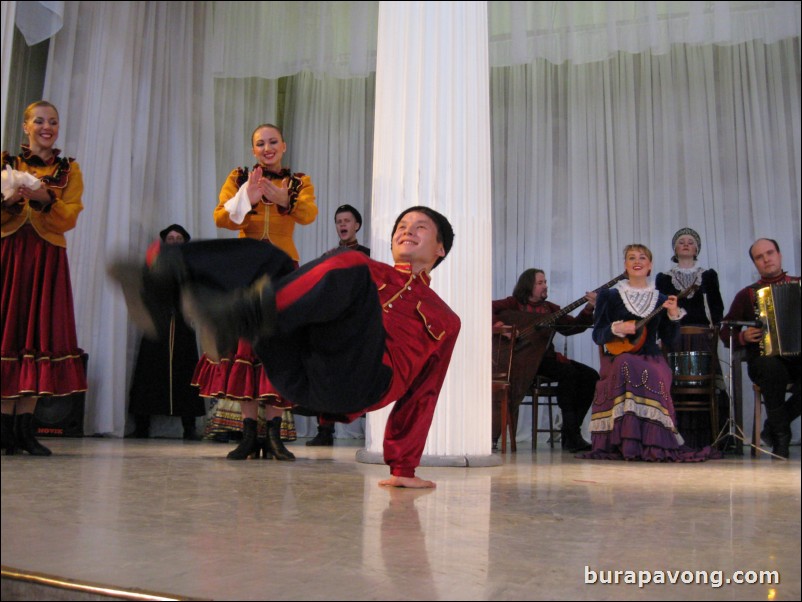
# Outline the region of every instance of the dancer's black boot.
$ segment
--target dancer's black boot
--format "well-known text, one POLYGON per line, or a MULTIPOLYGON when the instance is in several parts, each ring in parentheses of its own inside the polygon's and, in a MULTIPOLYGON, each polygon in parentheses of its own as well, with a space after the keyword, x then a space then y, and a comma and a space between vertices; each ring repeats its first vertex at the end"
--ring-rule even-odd
POLYGON ((150 437, 150 415, 146 414, 134 414, 135 430, 127 437, 131 438, 146 439, 150 437))
POLYGON ((318 431, 315 437, 306 443, 307 446, 334 446, 334 425, 328 424, 318 424, 318 431))
POLYGON ((280 437, 281 425, 281 417, 276 417, 267 422, 267 436, 263 443, 263 457, 266 459, 273 457, 277 460, 284 461, 294 461, 295 457, 284 445, 280 437))
POLYGON ((183 440, 195 441, 199 439, 196 429, 196 420, 194 416, 182 416, 181 420, 183 428, 183 440))
POLYGON ((260 450, 257 435, 257 421, 246 417, 243 421, 243 437, 237 448, 231 451, 226 457, 231 460, 243 460, 249 458, 258 458, 260 450))
POLYGON ((14 427, 14 414, 8 414, 2 413, 2 448, 6 453, 6 455, 13 455, 16 450, 14 427))
POLYGON ((165 248, 150 269, 141 263, 124 260, 113 261, 108 268, 108 274, 121 286, 126 302, 130 317, 148 338, 155 340, 166 338, 169 334, 171 320, 178 307, 180 289, 186 278, 186 272, 180 255, 165 248))
POLYGON ((235 350, 239 339, 244 339, 253 342, 260 338, 270 336, 273 332, 276 318, 275 295, 269 277, 265 275, 249 287, 224 293, 195 284, 188 285, 182 291, 182 310, 185 316, 191 320, 198 332, 202 349, 214 361, 218 361, 235 350))
POLYGON ((35 456, 49 456, 53 453, 48 448, 39 443, 34 434, 33 413, 17 414, 15 438, 17 448, 35 456))

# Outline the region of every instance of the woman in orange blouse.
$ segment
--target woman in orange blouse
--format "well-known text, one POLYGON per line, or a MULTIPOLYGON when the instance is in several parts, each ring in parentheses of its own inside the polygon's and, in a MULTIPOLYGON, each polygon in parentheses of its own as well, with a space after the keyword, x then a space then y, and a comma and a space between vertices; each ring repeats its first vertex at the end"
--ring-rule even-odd
POLYGON ((52 452, 36 440, 32 420, 38 398, 44 395, 62 396, 86 390, 86 378, 77 341, 71 284, 64 232, 75 227, 82 205, 83 182, 79 164, 72 159, 59 157, 60 150, 53 147, 59 135, 59 116, 56 107, 44 100, 29 105, 24 114, 23 129, 29 142, 16 157, 2 152, 2 168, 5 172, 1 210, 2 316, 2 448, 10 455, 18 448, 36 456, 49 456, 52 452))
MULTIPOLYGON (((252 133, 252 152, 258 163, 251 170, 240 166, 230 173, 220 192, 219 203, 213 214, 217 227, 239 231, 239 237, 260 240, 271 243, 288 254, 298 267, 300 256, 292 238, 296 224, 307 225, 317 218, 314 187, 309 176, 283 168, 282 162, 287 146, 280 128, 271 124, 261 124, 252 133)), ((199 385, 201 395, 219 399, 215 413, 207 428, 207 437, 228 430, 239 429, 240 418, 237 405, 241 407, 243 442, 227 456, 236 460, 258 455, 261 448, 265 457, 274 457, 279 460, 293 460, 294 456, 281 443, 281 414, 290 404, 278 396, 248 342, 241 340, 234 355, 215 363, 204 354, 199 363, 193 381, 199 385), (257 433, 258 405, 263 404, 267 426, 266 433, 257 433)))

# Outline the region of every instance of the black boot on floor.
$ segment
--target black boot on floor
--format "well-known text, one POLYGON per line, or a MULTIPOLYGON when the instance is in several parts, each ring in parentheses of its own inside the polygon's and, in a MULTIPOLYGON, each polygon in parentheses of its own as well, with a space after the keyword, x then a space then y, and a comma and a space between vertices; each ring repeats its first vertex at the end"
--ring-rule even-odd
POLYGON ((139 263, 119 259, 108 266, 108 275, 119 284, 123 292, 130 317, 149 339, 156 340, 163 339, 169 336, 170 323, 178 301, 179 282, 168 282, 163 278, 157 279, 147 267, 139 263))
POLYGON ((771 426, 767 419, 760 433, 760 437, 762 441, 769 447, 774 447, 774 435, 771 426))
POLYGON ((53 453, 48 448, 39 443, 34 434, 35 427, 33 423, 33 413, 17 414, 15 438, 17 449, 25 451, 34 456, 49 456, 53 453))
POLYGON ((767 419, 773 438, 772 453, 785 459, 789 458, 790 454, 789 448, 791 439, 791 430, 790 423, 785 407, 781 407, 773 409, 767 409, 767 419))
POLYGON ((267 435, 263 443, 263 458, 268 459, 272 457, 280 461, 294 461, 295 457, 284 445, 280 437, 281 425, 281 417, 276 417, 267 422, 267 435))
POLYGON ((183 287, 181 301, 182 311, 194 324, 199 336, 202 349, 213 361, 218 361, 235 350, 239 339, 245 339, 253 342, 260 338, 270 336, 273 332, 276 318, 275 295, 269 277, 265 275, 248 288, 226 292, 222 292, 193 284, 183 287))
POLYGON ((318 425, 318 431, 315 437, 306 443, 307 446, 334 446, 334 425, 318 425))
POLYGON ((593 446, 581 437, 581 418, 577 412, 562 409, 563 426, 561 432, 561 445, 562 449, 572 454, 591 450, 593 446))
POLYGON ((183 440, 194 441, 200 440, 196 430, 196 421, 195 417, 189 416, 190 417, 185 416, 181 417, 183 429, 183 440))
POLYGON ((135 430, 125 437, 127 438, 148 439, 150 435, 150 416, 145 414, 134 414, 135 430))
POLYGON ((14 455, 16 448, 14 429, 14 414, 2 414, 2 450, 4 450, 7 455, 14 455))
POLYGON ((588 442, 578 433, 569 433, 563 432, 561 443, 562 449, 570 453, 578 453, 591 450, 593 446, 588 442))
POLYGON ((230 460, 244 460, 248 458, 258 458, 260 450, 257 435, 257 421, 253 419, 247 418, 243 420, 243 437, 238 447, 231 451, 226 457, 230 460))

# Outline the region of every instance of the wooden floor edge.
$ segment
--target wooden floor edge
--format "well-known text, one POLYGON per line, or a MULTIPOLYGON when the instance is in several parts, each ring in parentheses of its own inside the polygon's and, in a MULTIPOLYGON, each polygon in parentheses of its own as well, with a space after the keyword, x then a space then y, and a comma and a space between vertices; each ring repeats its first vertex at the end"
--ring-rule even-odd
POLYGON ((105 596, 125 600, 150 601, 178 601, 203 600, 203 598, 195 598, 179 596, 135 588, 125 588, 90 582, 84 582, 33 571, 27 571, 6 566, 0 564, 0 578, 18 581, 65 590, 105 596))

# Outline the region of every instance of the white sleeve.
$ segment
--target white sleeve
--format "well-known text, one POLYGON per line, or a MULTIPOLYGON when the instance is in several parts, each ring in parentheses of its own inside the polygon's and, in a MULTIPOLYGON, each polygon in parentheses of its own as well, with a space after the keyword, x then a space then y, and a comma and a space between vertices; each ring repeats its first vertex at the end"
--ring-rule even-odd
POLYGON ((244 183, 239 189, 235 195, 224 204, 225 209, 228 211, 231 221, 237 224, 241 224, 244 220, 245 216, 252 210, 252 207, 246 191, 247 183, 244 183))

